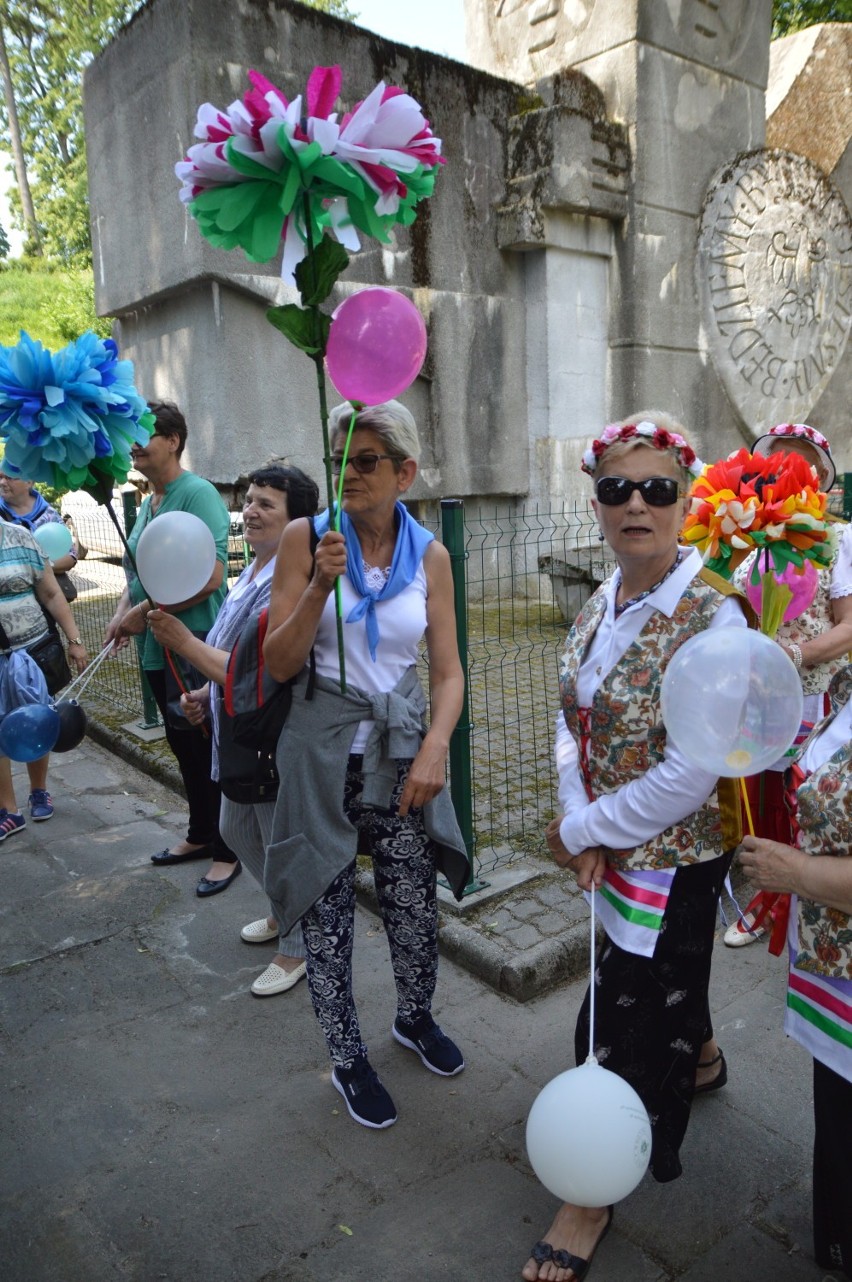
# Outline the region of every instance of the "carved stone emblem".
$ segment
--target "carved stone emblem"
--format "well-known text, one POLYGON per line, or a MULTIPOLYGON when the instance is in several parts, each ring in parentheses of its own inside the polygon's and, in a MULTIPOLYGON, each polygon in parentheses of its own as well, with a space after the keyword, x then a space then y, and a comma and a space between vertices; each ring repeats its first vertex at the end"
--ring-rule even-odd
POLYGON ((743 156, 716 176, 709 189, 701 217, 696 266, 704 343, 728 396, 746 426, 757 436, 775 422, 805 420, 837 368, 852 326, 852 220, 841 196, 820 170, 807 159, 786 152, 760 150, 743 156))

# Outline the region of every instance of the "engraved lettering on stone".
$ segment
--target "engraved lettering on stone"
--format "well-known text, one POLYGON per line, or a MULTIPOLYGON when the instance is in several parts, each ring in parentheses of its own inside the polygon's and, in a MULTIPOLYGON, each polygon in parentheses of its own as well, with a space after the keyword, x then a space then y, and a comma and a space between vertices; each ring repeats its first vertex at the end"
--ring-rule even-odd
POLYGON ((772 421, 804 419, 823 391, 839 361, 852 328, 852 220, 839 193, 815 165, 801 157, 778 151, 762 151, 748 154, 726 170, 712 183, 702 214, 696 262, 704 335, 715 367, 729 397, 748 427, 758 434, 772 421))
POLYGON ((524 41, 528 55, 540 52, 554 44, 559 36, 563 41, 575 39, 589 24, 595 9, 596 0, 564 0, 561 4, 556 0, 496 0, 494 12, 496 18, 505 20, 494 33, 494 40, 507 55, 517 51, 518 42, 524 41), (519 24, 525 21, 527 30, 525 34, 519 24))

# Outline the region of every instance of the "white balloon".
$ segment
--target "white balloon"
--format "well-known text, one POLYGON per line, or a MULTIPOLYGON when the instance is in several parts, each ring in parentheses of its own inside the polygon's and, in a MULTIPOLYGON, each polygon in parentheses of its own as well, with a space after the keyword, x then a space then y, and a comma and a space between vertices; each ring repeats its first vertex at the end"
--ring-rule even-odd
POLYGON ((216 545, 211 531, 201 519, 188 512, 177 511, 164 513, 151 520, 140 536, 136 550, 137 571, 145 591, 157 604, 172 605, 192 598, 208 583, 216 563, 216 545))
POLYGON ((623 1199, 639 1184, 648 1166, 651 1152, 651 1127, 643 1102, 628 1082, 591 1059, 581 1066, 558 1075, 545 1086, 534 1102, 527 1121, 526 1144, 530 1162, 539 1180, 557 1197, 578 1206, 604 1207, 623 1199))
POLYGON ((760 773, 780 758, 793 742, 801 724, 803 701, 801 680, 793 663, 777 643, 757 631, 740 628, 717 628, 701 632, 683 644, 668 665, 661 689, 661 713, 668 735, 691 763, 720 776, 733 778, 760 773))

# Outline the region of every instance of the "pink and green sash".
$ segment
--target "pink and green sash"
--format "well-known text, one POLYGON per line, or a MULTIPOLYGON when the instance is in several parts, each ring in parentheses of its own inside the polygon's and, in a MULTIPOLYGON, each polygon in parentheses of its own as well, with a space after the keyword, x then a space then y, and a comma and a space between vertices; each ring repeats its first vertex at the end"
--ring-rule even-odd
POLYGON ((790 944, 790 963, 785 1020, 785 1031, 807 1049, 815 1058, 847 1080, 852 1081, 852 980, 832 978, 796 969, 796 914, 792 912, 790 931, 788 937, 790 944))
POLYGON ((640 956, 653 956, 676 868, 657 870, 638 869, 618 870, 608 865, 597 899, 597 913, 610 939, 622 949, 640 956))

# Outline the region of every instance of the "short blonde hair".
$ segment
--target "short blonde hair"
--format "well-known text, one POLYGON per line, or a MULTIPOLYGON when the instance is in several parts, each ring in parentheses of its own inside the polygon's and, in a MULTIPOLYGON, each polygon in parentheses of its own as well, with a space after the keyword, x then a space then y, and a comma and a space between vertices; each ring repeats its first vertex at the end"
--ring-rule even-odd
MULTIPOLYGON (((389 453, 400 462, 408 458, 419 460, 421 449, 420 439, 414 417, 406 407, 395 399, 380 404, 363 408, 357 412, 354 430, 370 430, 381 438, 389 453)), ((334 407, 329 417, 329 434, 331 439, 340 434, 346 434, 353 411, 352 403, 346 402, 334 407)))

